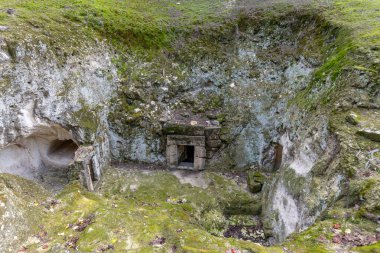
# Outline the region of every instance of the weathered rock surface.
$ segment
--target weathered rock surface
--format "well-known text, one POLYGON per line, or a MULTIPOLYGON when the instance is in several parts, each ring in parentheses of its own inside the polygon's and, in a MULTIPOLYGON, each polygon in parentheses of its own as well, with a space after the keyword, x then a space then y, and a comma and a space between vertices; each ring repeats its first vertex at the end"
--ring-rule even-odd
MULTIPOLYGON (((0 98, 0 151, 1 165, 0 172, 6 172, 45 182, 55 178, 64 177, 67 172, 67 167, 73 158, 76 147, 84 143, 90 143, 96 146, 97 156, 100 162, 110 161, 110 152, 108 140, 108 124, 106 120, 108 112, 108 102, 112 96, 115 85, 116 71, 111 61, 111 57, 105 44, 99 42, 87 47, 78 55, 62 56, 56 48, 51 48, 42 41, 19 41, 15 43, 5 39, 0 46, 0 74, 2 78, 1 86, 2 94, 0 98), (14 52, 11 56, 6 53, 10 51, 14 52), (59 170, 63 171, 60 176, 59 170)), ((55 188, 56 181, 51 183, 51 187, 55 188)))
POLYGON ((369 139, 373 141, 380 142, 380 130, 374 129, 362 129, 357 132, 357 134, 358 134, 369 139))
MULTIPOLYGON (((88 193, 83 193, 78 187, 64 192, 60 224, 46 222, 53 230, 65 231, 62 214, 72 206, 81 211, 70 218, 73 225, 99 211, 102 222, 98 228, 108 241, 116 234, 120 237, 121 248, 139 252, 146 249, 149 242, 160 241, 160 246, 170 247, 162 234, 151 234, 151 238, 142 237, 148 232, 161 232, 162 227, 176 232, 190 217, 186 210, 175 210, 165 207, 180 204, 191 210, 198 208, 187 203, 188 192, 194 201, 204 195, 207 201, 198 204, 204 209, 191 215, 209 217, 202 225, 213 233, 220 234, 227 214, 262 214, 263 228, 266 236, 273 236, 275 241, 281 241, 294 232, 303 230, 312 224, 335 201, 346 194, 348 205, 359 205, 355 211, 377 212, 378 140, 378 124, 379 92, 369 70, 344 71, 338 77, 320 72, 319 66, 329 58, 328 51, 335 46, 336 29, 317 16, 308 14, 283 17, 251 26, 247 24, 216 37, 192 38, 174 43, 170 52, 157 53, 160 57, 145 57, 144 53, 122 52, 122 57, 112 53, 111 45, 90 38, 74 45, 48 44, 43 37, 26 36, 25 40, 15 41, 10 37, 0 39, 0 172, 8 172, 39 181, 49 181, 53 188, 64 181, 67 167, 79 146, 91 145, 96 155, 95 164, 108 164, 111 157, 117 162, 129 161, 165 165, 166 136, 170 131, 188 133, 188 128, 168 127, 179 116, 197 132, 202 124, 221 127, 215 137, 207 136, 210 149, 200 153, 209 159, 205 169, 218 171, 245 170, 253 166, 269 175, 264 181, 256 177, 250 178, 251 191, 261 193, 254 196, 247 192, 236 192, 231 184, 219 188, 218 181, 212 186, 204 179, 200 184, 214 194, 187 188, 186 198, 176 192, 174 200, 172 191, 182 190, 174 176, 160 175, 152 177, 163 184, 158 185, 142 172, 137 176, 116 172, 100 191, 112 200, 88 193), (126 228, 114 223, 118 216, 141 228, 143 233, 134 238, 126 228), (368 188, 355 190, 349 181, 358 180, 359 184, 367 177, 376 178, 368 183, 368 188), (358 122, 352 117, 346 119, 347 111, 361 108, 358 122), (149 226, 137 222, 162 213, 164 215, 150 221, 149 226), (123 205, 123 212, 112 212, 113 205, 123 205), (223 189, 228 197, 213 198, 223 189), (327 52, 320 52, 321 44, 329 46, 327 52), (134 183, 116 181, 126 177, 134 183), (339 96, 331 90, 339 86, 339 96), (111 232, 103 226, 111 222, 111 232), (158 191, 150 192, 149 183, 158 191), (350 195, 350 191, 357 193, 355 198, 350 195), (352 85, 345 89, 348 79, 352 85), (118 198, 113 198, 114 193, 119 194, 118 198), (356 132, 367 138, 356 136, 356 132)), ((210 237, 192 226, 187 232, 183 250, 199 250, 199 243, 217 245, 222 241, 210 237)), ((63 251, 68 247, 75 248, 80 239, 77 234, 62 244, 62 239, 53 238, 52 251, 63 251)), ((84 251, 93 249, 94 235, 89 231, 81 239, 84 251)), ((4 26, 0 28, 5 34, 11 30, 4 26)), ((9 229, 8 236, 20 233, 9 229)), ((16 212, 14 217, 23 216, 16 212)), ((39 244, 35 248, 45 247, 39 244)))

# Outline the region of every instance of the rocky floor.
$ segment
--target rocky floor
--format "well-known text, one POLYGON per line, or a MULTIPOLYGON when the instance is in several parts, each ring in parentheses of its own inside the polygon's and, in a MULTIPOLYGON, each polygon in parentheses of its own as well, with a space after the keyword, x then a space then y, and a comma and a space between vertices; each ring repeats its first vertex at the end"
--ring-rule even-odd
MULTIPOLYGON (((250 193, 228 177, 209 172, 196 173, 177 171, 167 171, 156 168, 143 168, 129 165, 108 169, 98 190, 94 193, 88 192, 76 184, 67 185, 60 193, 53 195, 45 192, 43 197, 33 202, 33 210, 18 221, 23 223, 32 215, 38 216, 34 223, 29 224, 27 234, 17 230, 17 222, 8 228, 18 238, 4 248, 0 243, 1 252, 69 252, 73 251, 84 252, 229 252, 280 252, 280 248, 266 248, 253 242, 262 241, 262 231, 255 228, 260 226, 257 217, 251 214, 258 214, 260 207, 259 197, 250 193)), ((21 188, 25 180, 20 180, 21 188)), ((24 200, 29 205, 31 200, 24 200)))
POLYGON ((76 184, 69 184, 57 194, 51 194, 33 182, 10 175, 1 175, 1 194, 0 217, 3 221, 0 235, 4 235, 0 247, 1 252, 186 252, 345 252, 379 252, 379 247, 376 221, 356 220, 347 213, 348 209, 339 209, 338 205, 313 226, 299 234, 295 234, 279 246, 269 246, 272 242, 265 237, 260 219, 260 194, 252 194, 246 189, 245 175, 241 173, 231 173, 227 174, 208 172, 168 171, 156 166, 125 164, 107 170, 97 191, 92 194, 76 184))

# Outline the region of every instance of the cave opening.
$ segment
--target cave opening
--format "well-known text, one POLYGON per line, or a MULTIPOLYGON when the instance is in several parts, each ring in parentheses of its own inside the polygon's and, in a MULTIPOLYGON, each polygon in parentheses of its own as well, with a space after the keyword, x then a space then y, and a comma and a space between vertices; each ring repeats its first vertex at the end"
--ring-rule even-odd
POLYGON ((78 145, 72 140, 71 139, 67 140, 60 140, 56 139, 51 142, 48 149, 47 154, 48 157, 57 162, 61 162, 63 166, 65 166, 69 164, 72 159, 74 159, 75 153, 75 152, 78 148, 78 145))
POLYGON ((70 163, 74 160, 76 150, 78 149, 78 145, 71 139, 66 139, 62 140, 58 139, 48 140, 48 143, 40 148, 41 156, 41 160, 43 167, 39 173, 44 185, 48 188, 54 191, 60 189, 69 182, 69 175, 68 177, 70 163))

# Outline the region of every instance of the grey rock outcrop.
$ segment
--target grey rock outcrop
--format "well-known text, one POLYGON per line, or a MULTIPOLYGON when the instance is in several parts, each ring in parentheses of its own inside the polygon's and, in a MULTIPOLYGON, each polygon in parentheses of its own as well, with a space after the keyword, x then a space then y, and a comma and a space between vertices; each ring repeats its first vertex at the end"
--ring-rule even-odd
POLYGON ((108 139, 108 102, 112 96, 115 88, 116 70, 111 61, 112 56, 104 43, 96 42, 83 48, 81 53, 70 55, 62 56, 57 48, 51 48, 40 40, 24 40, 16 43, 4 40, 0 46, 0 81, 2 94, 0 98, 0 149, 1 167, 0 172, 7 172, 23 176, 31 179, 47 181, 46 175, 50 168, 65 170, 72 159, 76 148, 83 144, 91 144, 96 146, 97 155, 99 160, 108 164, 110 160, 110 151, 108 139), (11 50, 13 54, 7 54, 11 50))

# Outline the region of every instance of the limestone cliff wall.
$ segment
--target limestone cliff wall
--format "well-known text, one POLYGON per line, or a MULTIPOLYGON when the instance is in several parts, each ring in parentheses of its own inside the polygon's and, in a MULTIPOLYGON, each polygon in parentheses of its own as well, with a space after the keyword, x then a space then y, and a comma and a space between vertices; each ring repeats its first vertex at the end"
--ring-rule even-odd
POLYGON ((2 57, 0 65, 0 88, 2 93, 0 97, 0 143, 1 171, 19 175, 32 179, 44 176, 50 167, 66 167, 73 157, 75 149, 75 145, 90 144, 97 146, 98 159, 102 161, 110 161, 107 115, 109 110, 109 102, 115 88, 116 70, 111 62, 112 57, 106 44, 94 41, 83 46, 80 50, 67 54, 63 48, 54 47, 41 40, 32 37, 24 40, 14 41, 9 38, 2 38, 0 45, 0 50, 2 57), (62 141, 62 146, 54 148, 54 141, 62 141), (67 143, 67 147, 63 146, 65 141, 71 140, 74 144, 67 143))
MULTIPOLYGON (((271 23, 251 24, 243 28, 237 28, 215 38, 194 38, 173 43, 173 52, 158 53, 155 57, 145 57, 139 53, 129 52, 120 56, 113 55, 106 44, 94 41, 70 51, 52 47, 37 39, 18 41, 2 40, 0 50, 0 88, 2 92, 0 99, 0 158, 1 172, 10 172, 32 178, 40 176, 47 164, 58 166, 64 159, 54 160, 50 153, 54 141, 70 141, 76 145, 90 144, 95 145, 99 165, 109 161, 110 157, 119 162, 129 161, 165 164, 166 137, 162 126, 176 117, 216 120, 221 124, 221 145, 209 159, 205 169, 222 170, 257 168, 268 175, 263 191, 263 217, 267 234, 271 234, 279 240, 310 225, 341 193, 346 174, 341 161, 347 149, 340 146, 341 138, 331 126, 331 111, 336 110, 347 110, 358 104, 378 103, 368 94, 371 78, 361 71, 355 72, 336 82, 328 78, 312 91, 310 99, 323 95, 325 91, 349 79, 354 83, 342 98, 331 102, 331 107, 315 105, 312 112, 293 102, 300 92, 309 89, 316 72, 328 55, 320 50, 318 43, 334 45, 335 34, 324 26, 318 26, 319 19, 308 17, 290 17, 271 23), (360 101, 348 95, 360 88, 360 101), (281 149, 281 160, 277 157, 281 149)), ((61 152, 70 150, 68 145, 61 152)))

